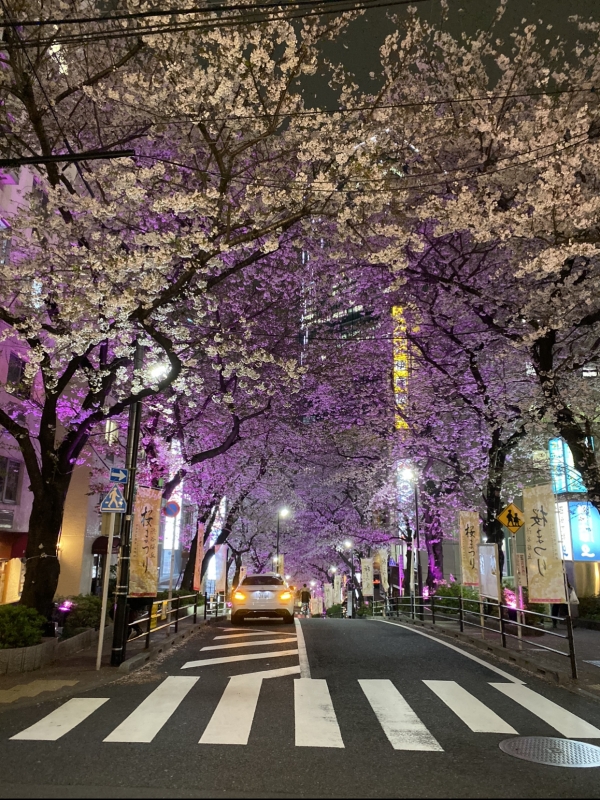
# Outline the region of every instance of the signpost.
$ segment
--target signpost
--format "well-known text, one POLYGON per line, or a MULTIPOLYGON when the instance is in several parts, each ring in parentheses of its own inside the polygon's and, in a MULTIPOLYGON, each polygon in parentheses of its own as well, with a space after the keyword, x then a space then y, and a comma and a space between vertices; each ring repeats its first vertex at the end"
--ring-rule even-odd
POLYGON ((180 504, 173 500, 167 502, 163 508, 163 515, 169 518, 173 518, 177 516, 180 512, 180 504))
POLYGON ((124 484, 128 483, 128 470, 124 468, 118 467, 112 467, 110 470, 110 474, 109 479, 111 483, 124 484))
POLYGON ((127 506, 122 491, 118 485, 113 485, 111 489, 101 503, 100 510, 103 513, 125 513, 127 506))
POLYGON ((503 525, 513 534, 516 534, 519 529, 524 525, 524 516, 522 510, 512 503, 511 503, 505 507, 496 518, 503 525))

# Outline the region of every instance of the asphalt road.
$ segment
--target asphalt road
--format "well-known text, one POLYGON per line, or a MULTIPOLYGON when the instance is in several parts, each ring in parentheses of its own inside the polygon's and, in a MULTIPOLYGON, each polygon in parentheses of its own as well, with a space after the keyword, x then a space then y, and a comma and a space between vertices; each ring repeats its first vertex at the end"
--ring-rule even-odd
POLYGON ((0 797, 529 797, 598 797, 599 768, 571 769, 524 762, 500 752, 499 741, 516 736, 558 736, 600 744, 600 704, 497 663, 398 625, 375 620, 312 620, 292 626, 270 621, 245 624, 240 631, 227 624, 207 628, 149 667, 96 691, 0 713, 0 797))

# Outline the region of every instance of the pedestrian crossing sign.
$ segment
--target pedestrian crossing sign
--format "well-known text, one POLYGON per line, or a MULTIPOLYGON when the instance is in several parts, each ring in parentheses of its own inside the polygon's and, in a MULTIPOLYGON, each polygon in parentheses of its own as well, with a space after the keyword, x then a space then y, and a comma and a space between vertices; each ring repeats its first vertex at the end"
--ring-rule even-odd
POLYGON ((522 527, 524 523, 523 512, 511 502, 510 504, 503 509, 501 513, 497 516, 497 520, 499 521, 514 534, 522 527))
POLYGON ((108 493, 103 500, 100 507, 100 511, 106 513, 125 513, 126 509, 126 502, 119 485, 113 485, 108 493))

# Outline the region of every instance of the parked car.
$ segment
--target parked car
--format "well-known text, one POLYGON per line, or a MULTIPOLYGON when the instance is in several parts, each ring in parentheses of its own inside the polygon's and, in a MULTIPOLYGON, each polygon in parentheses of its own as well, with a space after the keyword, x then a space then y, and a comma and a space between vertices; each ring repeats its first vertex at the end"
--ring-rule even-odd
POLYGON ((278 574, 271 572, 262 574, 246 576, 242 582, 233 593, 231 599, 232 605, 231 622, 235 625, 242 623, 245 618, 271 617, 281 617, 285 623, 290 624, 294 623, 294 594, 284 579, 278 574))

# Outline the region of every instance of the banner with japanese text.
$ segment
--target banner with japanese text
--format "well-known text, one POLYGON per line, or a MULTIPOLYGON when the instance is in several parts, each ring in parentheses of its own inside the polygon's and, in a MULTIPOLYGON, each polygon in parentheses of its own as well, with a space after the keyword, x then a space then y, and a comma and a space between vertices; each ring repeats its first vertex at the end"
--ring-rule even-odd
POLYGON ((384 548, 379 550, 380 566, 380 575, 381 587, 386 594, 388 593, 389 589, 388 564, 388 559, 389 557, 387 549, 384 548))
POLYGON ((562 603, 566 602, 562 560, 556 514, 555 500, 551 484, 545 484, 540 486, 523 488, 528 589, 529 602, 548 603, 562 603))
POLYGON ((227 588, 227 545, 217 545, 215 548, 215 593, 225 593, 227 588))
POLYGON ((361 559, 361 570, 362 590, 363 596, 372 597, 374 592, 373 579, 374 567, 372 558, 368 558, 364 559, 361 559))
POLYGON ((334 598, 334 604, 340 604, 342 601, 342 584, 341 575, 337 572, 334 578, 334 592, 333 590, 334 598))
POLYGON ((325 605, 326 609, 330 608, 333 604, 333 594, 334 588, 332 584, 326 583, 324 586, 324 595, 325 605))
POLYGON ((158 588, 158 553, 159 533, 162 490, 139 486, 136 494, 133 515, 130 572, 129 597, 156 597, 158 588))
POLYGON ((479 586, 479 581, 478 546, 480 538, 479 531, 479 516, 477 511, 459 511, 459 539, 460 555, 462 575, 462 584, 468 586, 479 586))
POLYGON ((194 567, 193 588, 194 592, 199 592, 203 591, 203 586, 204 582, 201 578, 201 572, 204 555, 204 544, 205 526, 203 522, 199 521, 197 528, 197 538, 196 555, 194 567))
POLYGON ((322 615, 323 611, 323 599, 320 597, 311 598, 310 605, 310 612, 312 616, 322 615))

